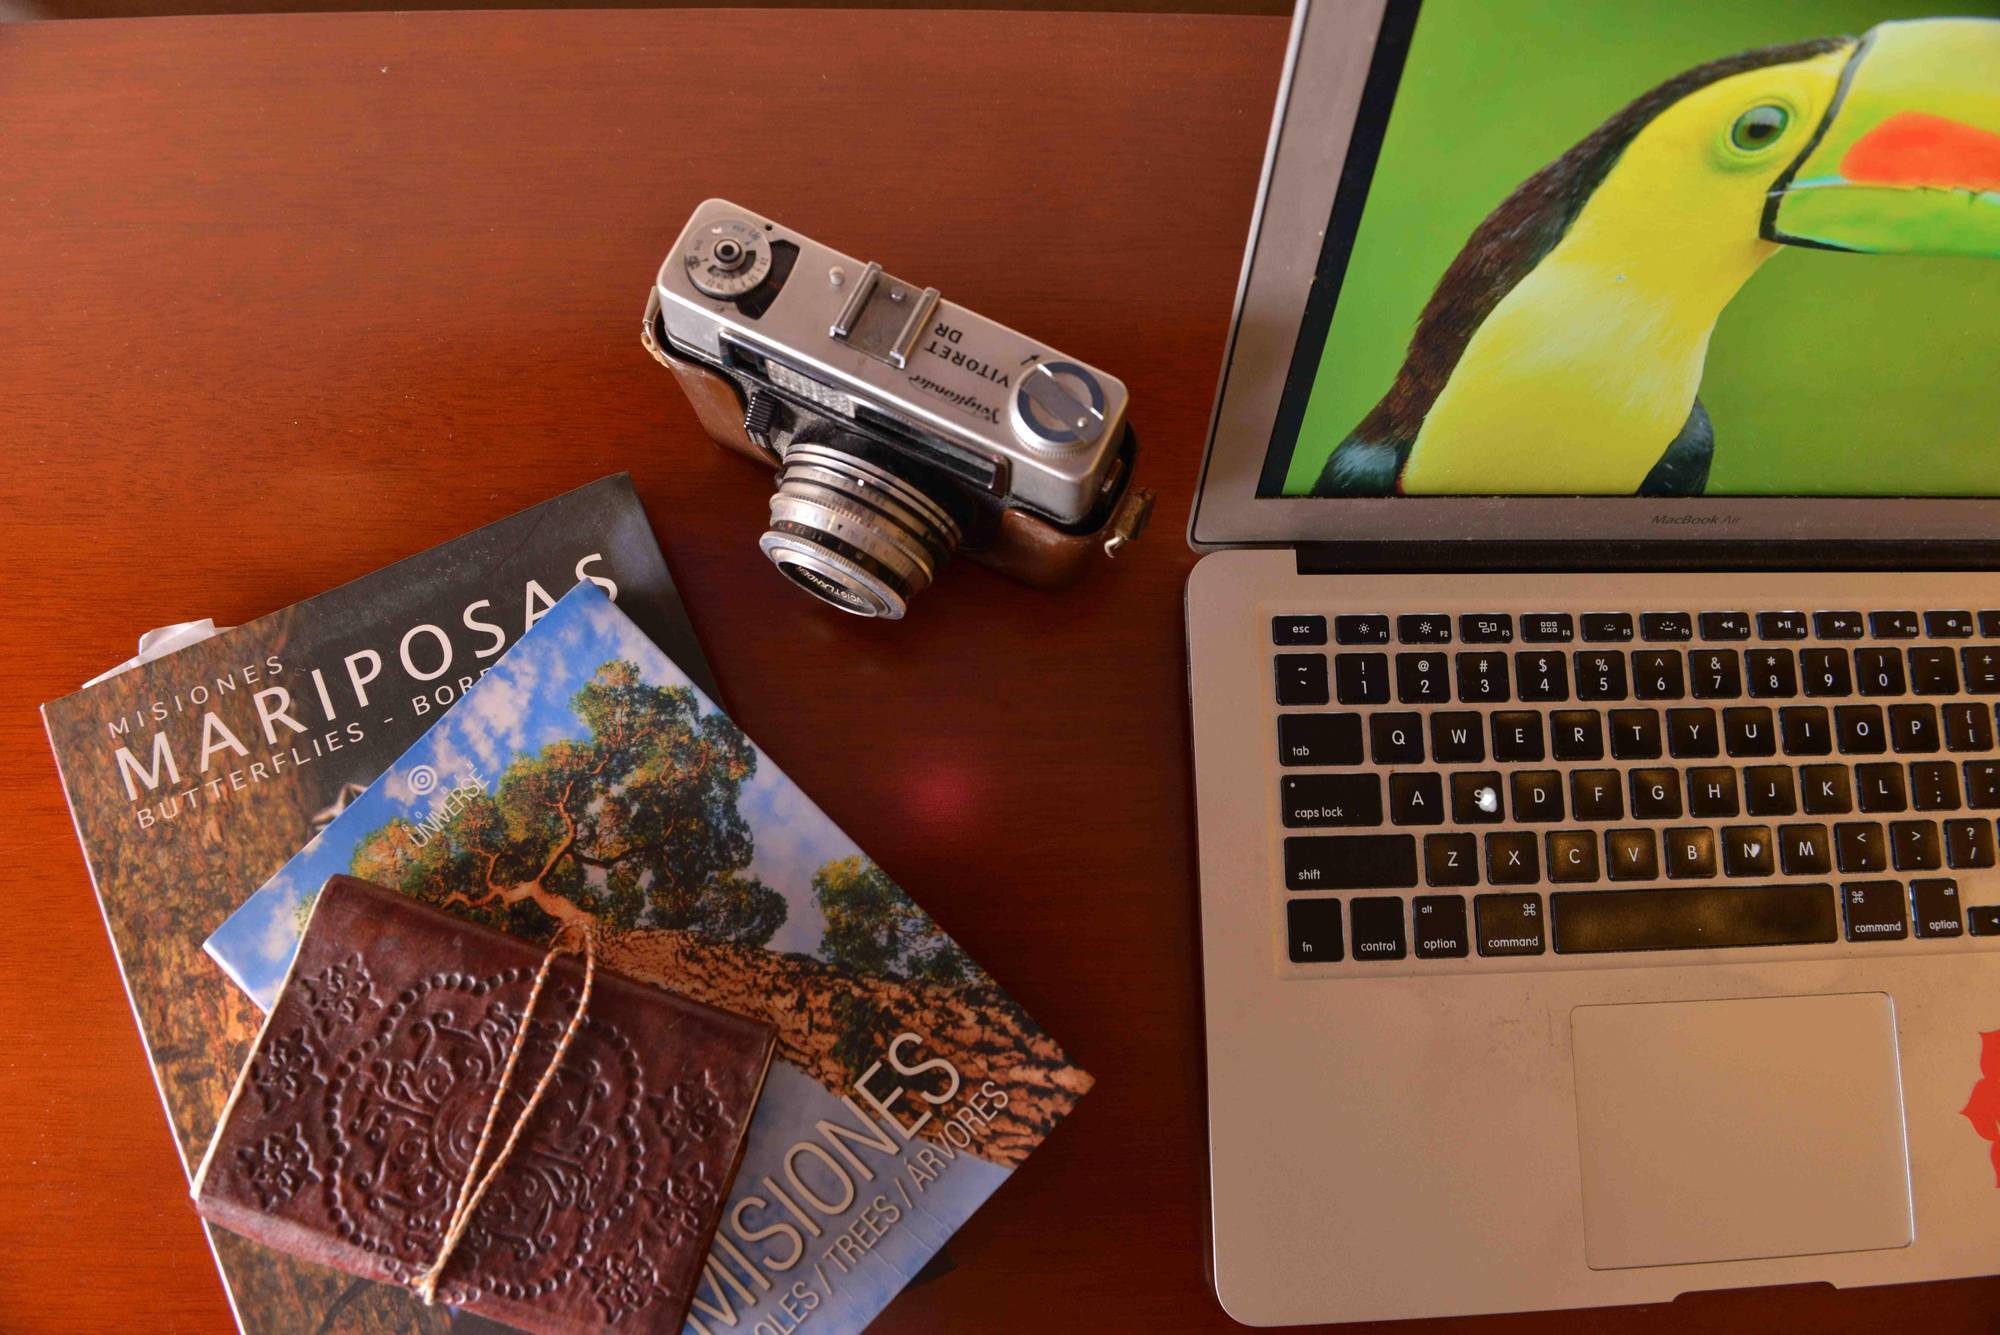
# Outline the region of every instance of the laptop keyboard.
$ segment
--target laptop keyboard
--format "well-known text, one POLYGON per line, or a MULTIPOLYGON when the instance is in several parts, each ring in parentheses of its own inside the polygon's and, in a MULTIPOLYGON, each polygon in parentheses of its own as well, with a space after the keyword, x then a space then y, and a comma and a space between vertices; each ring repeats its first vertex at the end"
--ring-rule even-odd
POLYGON ((2000 903, 1961 901, 1961 888, 1995 873, 2000 774, 1995 705, 2000 701, 2000 610, 1862 608, 1555 613, 1453 612, 1277 615, 1270 619, 1287 953, 1296 966, 1790 946, 1867 950, 1918 940, 2000 945, 2000 903))

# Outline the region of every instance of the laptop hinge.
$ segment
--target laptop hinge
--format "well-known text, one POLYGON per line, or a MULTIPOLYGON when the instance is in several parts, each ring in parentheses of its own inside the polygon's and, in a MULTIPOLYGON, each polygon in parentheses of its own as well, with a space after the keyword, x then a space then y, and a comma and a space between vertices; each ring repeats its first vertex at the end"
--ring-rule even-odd
POLYGON ((1480 540, 1409 542, 1342 541, 1299 544, 1295 550, 1300 574, 1604 571, 1955 571, 2000 569, 2000 543, 1968 540, 1842 541, 1776 539, 1726 542, 1676 541, 1502 541, 1480 540))

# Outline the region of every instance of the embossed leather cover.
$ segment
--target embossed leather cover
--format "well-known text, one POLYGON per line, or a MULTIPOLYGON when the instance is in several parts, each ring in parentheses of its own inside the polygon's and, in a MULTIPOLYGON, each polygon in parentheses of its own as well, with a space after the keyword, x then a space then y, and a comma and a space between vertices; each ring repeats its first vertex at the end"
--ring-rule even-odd
MULTIPOLYGON (((292 1253, 367 1277, 405 1285, 433 1260, 544 950, 350 877, 333 877, 322 891, 284 987, 234 1090, 193 1188, 199 1210, 210 1221, 292 1253)), ((439 1287, 440 1301, 540 1333, 597 1330, 679 1332, 731 1183, 773 1052, 774 1028, 599 969, 587 1017, 523 1138, 480 1206, 439 1287)), ((488 1158, 538 1079, 577 1003, 584 964, 565 956, 551 969, 488 1158)))

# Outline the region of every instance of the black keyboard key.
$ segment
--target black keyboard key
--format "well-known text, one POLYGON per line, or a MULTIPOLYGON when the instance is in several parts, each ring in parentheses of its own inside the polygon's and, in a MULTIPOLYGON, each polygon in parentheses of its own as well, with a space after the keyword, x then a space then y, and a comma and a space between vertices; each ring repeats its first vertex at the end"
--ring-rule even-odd
POLYGON ((1919 762, 1909 767, 1911 806, 1918 811, 1955 811, 1962 807, 1957 767, 1949 762, 1919 762))
POLYGON ((1906 639, 1916 637, 1919 633, 1919 621, 1915 613, 1910 611, 1886 611, 1870 614, 1870 624, 1874 636, 1879 639, 1906 639))
POLYGON ((1750 696, 1758 698, 1789 697, 1798 694, 1795 657, 1790 649, 1757 649, 1747 655, 1747 682, 1750 696))
POLYGON ((1959 690, 1956 654, 1947 646, 1922 646, 1910 648, 1908 652, 1909 679, 1911 692, 1918 695, 1956 695, 1959 690))
POLYGON ((1576 673, 1576 694, 1578 699, 1592 701, 1619 701, 1628 697, 1624 654, 1620 650, 1578 651, 1574 657, 1576 673))
POLYGON ((1904 940, 1908 934, 1904 889, 1900 883, 1892 881, 1845 882, 1840 889, 1846 928, 1846 940, 1904 940))
POLYGON ((1295 828, 1330 826, 1374 826, 1382 823, 1381 781, 1372 773, 1286 775, 1280 782, 1281 815, 1284 825, 1295 828))
POLYGON ((1888 728, 1893 749, 1899 754, 1932 754, 1940 749, 1937 711, 1930 704, 1903 704, 1890 706, 1888 710, 1888 728))
POLYGON ((1512 616, 1505 614, 1464 614, 1459 617, 1459 633, 1462 641, 1469 644, 1489 644, 1510 643, 1514 637, 1512 616))
POLYGON ((1719 641, 1735 641, 1750 638, 1750 620, 1746 612, 1731 612, 1702 612, 1698 619, 1701 636, 1705 639, 1719 641))
POLYGON ((1974 633, 1974 620, 1969 610, 1945 610, 1928 612, 1924 616, 1924 623, 1927 634, 1935 638, 1970 638, 1974 633))
POLYGON ((1971 935, 1985 937, 2000 936, 2000 905, 1976 905, 1967 907, 1965 911, 1966 920, 1971 935))
POLYGON ((1281 764, 1289 766, 1339 766, 1360 764, 1363 758, 1361 720, 1359 715, 1346 713, 1280 715, 1278 721, 1279 757, 1281 764))
POLYGON ((1670 709, 1667 714, 1668 753, 1678 758, 1706 758, 1718 755, 1720 746, 1718 721, 1714 710, 1698 708, 1670 709))
POLYGON ((1974 752, 1989 751, 1994 748, 1993 717, 1987 706, 1982 704, 1954 703, 1943 706, 1944 734, 1947 748, 1954 752, 1974 752))
POLYGON ((1714 832, 1706 827, 1671 828, 1663 833, 1662 840, 1666 850, 1667 876, 1674 879, 1714 879, 1717 870, 1714 832))
POLYGON ((1648 641, 1686 641, 1692 639, 1693 619, 1687 613, 1677 612, 1643 613, 1640 619, 1640 631, 1642 638, 1648 641))
POLYGON ((1965 692, 1975 695, 1989 695, 2000 694, 2000 651, 1990 646, 1966 646, 1961 651, 1965 692))
POLYGON ((1781 865, 1786 875, 1825 875, 1831 870, 1832 858, 1828 831, 1826 825, 1810 824, 1780 826, 1777 837, 1781 865))
POLYGON ((1447 615, 1439 613, 1425 614, 1406 614, 1398 616, 1396 624, 1398 639, 1405 644, 1437 644, 1451 642, 1451 621, 1447 615))
POLYGON ((1515 653, 1515 678, 1518 698, 1525 702, 1561 702, 1569 699, 1567 660, 1560 651, 1537 652, 1526 651, 1515 653))
POLYGON ((1287 904, 1287 929, 1290 960, 1298 964, 1332 963, 1343 960, 1342 904, 1338 899, 1296 899, 1287 904))
POLYGON ((1979 633, 1983 638, 2000 638, 2000 611, 1984 610, 1977 613, 1977 621, 1979 633))
POLYGON ((1964 763, 1964 789, 1967 806, 1977 809, 1989 809, 2000 808, 2000 763, 1985 761, 1969 761, 1964 763))
POLYGON ((1324 616, 1314 615, 1274 616, 1272 620, 1272 635, 1274 644, 1288 646, 1319 645, 1327 642, 1327 624, 1324 616))
POLYGON ((1462 896, 1454 895, 1417 896, 1412 902, 1412 934, 1415 958, 1422 959, 1463 958, 1470 953, 1466 903, 1462 896))
POLYGON ((1575 819, 1589 821, 1623 820, 1623 781, 1619 772, 1611 769, 1579 769, 1570 772, 1571 804, 1575 819))
POLYGON ((1406 954, 1403 901, 1397 897, 1370 896, 1353 898, 1349 904, 1351 955, 1357 961, 1371 959, 1392 960, 1404 958, 1406 954))
POLYGON ((1370 747, 1374 763, 1379 766, 1421 764, 1424 758, 1422 717, 1415 712, 1375 713, 1369 719, 1370 747))
POLYGON ((1397 699, 1404 704, 1436 704, 1448 702, 1450 698, 1448 655, 1441 652, 1420 652, 1395 654, 1395 668, 1397 699))
POLYGON ((1829 764, 1804 766, 1800 772, 1803 810, 1809 814, 1843 814, 1853 809, 1851 774, 1845 766, 1829 764))
POLYGON ((1783 765, 1747 767, 1742 777, 1745 810, 1748 814, 1758 816, 1782 816, 1794 814, 1797 809, 1797 796, 1793 772, 1783 765))
POLYGON ((1880 754, 1886 751, 1887 742, 1882 710, 1877 705, 1848 705, 1836 707, 1834 713, 1835 729, 1840 751, 1845 755, 1880 754))
POLYGON ((1657 846, 1653 832, 1642 827, 1607 831, 1605 835, 1605 856, 1611 880, 1655 880, 1660 874, 1657 846))
POLYGON ((1686 692, 1681 653, 1674 650, 1641 650, 1630 655, 1633 691, 1637 698, 1648 700, 1675 700, 1683 698, 1686 692))
POLYGON ((1724 874, 1732 878, 1753 877, 1769 877, 1776 874, 1776 851, 1772 832, 1769 826, 1727 826, 1722 832, 1721 844, 1724 874))
POLYGON ((1658 759, 1663 753, 1663 735, 1659 711, 1648 709, 1623 709, 1609 711, 1609 726, 1612 756, 1618 759, 1658 759))
POLYGON ((1461 652, 1456 656, 1458 696, 1463 703, 1505 703, 1510 697, 1507 654, 1501 652, 1461 652))
POLYGON ((1733 757, 1763 757, 1776 754, 1775 728, 1771 710, 1765 707, 1736 707, 1723 710, 1723 729, 1726 753, 1733 757))
POLYGON ((1287 887, 1296 890, 1402 889, 1417 886, 1416 840, 1409 834, 1375 834, 1371 835, 1327 835, 1286 837, 1284 847, 1287 887))
POLYGON ((1574 619, 1568 614, 1543 613, 1527 615, 1522 618, 1521 637, 1525 643, 1569 643, 1575 638, 1574 619))
POLYGON ((1549 721, 1551 750, 1557 760, 1584 761, 1601 759, 1605 755, 1602 716, 1594 710, 1562 710, 1551 713, 1549 721))
POLYGON ((1476 764, 1485 761, 1485 730, 1483 717, 1473 712, 1443 712, 1430 715, 1433 761, 1440 764, 1476 764))
POLYGON ((1815 648, 1803 650, 1800 655, 1801 686, 1806 696, 1836 697, 1853 694, 1847 651, 1840 648, 1815 648))
POLYGON ((1994 866, 1996 857, 1995 827, 1992 820, 1974 818, 1945 821, 1945 844, 1948 864, 1955 869, 1980 869, 1994 866))
POLYGON ((1892 864, 1897 871, 1926 871, 1939 869, 1943 861, 1942 836, 1938 823, 1926 820, 1891 821, 1888 835, 1892 864))
POLYGON ((1491 771, 1462 771, 1450 775, 1453 823, 1461 825, 1498 823, 1504 818, 1500 775, 1491 771))
POLYGON ((1807 619, 1804 613, 1796 611, 1761 612, 1756 617, 1759 636, 1767 640, 1793 640, 1806 638, 1808 631, 1807 619))
POLYGON ((1734 699, 1743 694, 1739 656, 1734 649, 1692 651, 1689 656, 1689 675, 1692 696, 1699 699, 1734 699))
POLYGON ((1959 937, 1964 931, 1957 884, 1951 879, 1924 879, 1912 881, 1909 888, 1916 936, 1921 939, 1943 939, 1959 937))
POLYGON ((1695 767, 1686 772, 1688 811, 1692 817, 1710 819, 1729 818, 1740 814, 1737 774, 1734 769, 1725 767, 1695 767))
POLYGON ((1838 938, 1838 922, 1832 886, 1826 884, 1796 883, 1753 886, 1729 885, 1651 889, 1558 892, 1550 897, 1555 950, 1561 954, 1829 943, 1838 938))
POLYGON ((1389 700, 1389 676, 1388 655, 1381 653, 1336 653, 1334 657, 1334 680, 1336 697, 1342 704, 1381 704, 1389 700))
POLYGON ((1887 868, 1886 839, 1881 825, 1874 822, 1840 822, 1834 828, 1836 863, 1843 873, 1878 872, 1887 868))
POLYGON ((1502 710, 1491 713, 1492 751, 1495 761, 1506 763, 1530 763, 1542 761, 1545 756, 1542 715, 1537 712, 1502 710))
POLYGON ((1534 835, 1527 832, 1512 831, 1489 834, 1485 837, 1488 883, 1497 886, 1506 885, 1533 884, 1541 880, 1537 843, 1534 835))
POLYGON ((1836 640, 1859 639, 1865 634, 1865 620, 1858 611, 1831 611, 1816 613, 1813 618, 1815 633, 1821 639, 1836 640))
POLYGON ((1789 756, 1814 756, 1831 754, 1833 739, 1828 712, 1824 706, 1786 706, 1779 710, 1780 732, 1784 753, 1789 756))
POLYGON ((1478 853, 1477 836, 1466 833, 1426 834, 1424 841, 1425 880, 1432 887, 1474 886, 1478 881, 1478 853))
POLYGON ((1865 813, 1892 813, 1907 810, 1908 802, 1904 771, 1901 765, 1892 763, 1859 764, 1855 769, 1854 784, 1858 809, 1865 813))
POLYGON ((1475 897, 1476 937, 1480 956, 1497 957, 1536 955, 1544 953, 1546 936, 1540 895, 1536 894, 1487 894, 1475 897))
POLYGON ((1859 693, 1865 696, 1892 696, 1905 694, 1905 678, 1902 653, 1895 648, 1864 648, 1854 651, 1854 667, 1859 693))
POLYGON ((1546 837, 1546 853, 1550 880, 1563 883, 1592 883, 1600 878, 1596 836, 1587 830, 1551 831, 1546 837))
POLYGON ((1632 817, 1642 820, 1677 819, 1682 816, 1681 796, 1679 776, 1673 769, 1647 768, 1628 771, 1632 817))
POLYGON ((1563 819, 1563 777, 1554 770, 1521 770, 1510 774, 1513 818, 1518 823, 1546 823, 1563 819))
POLYGON ((1276 700, 1280 706, 1299 706, 1322 705, 1329 703, 1327 668, 1325 655, 1314 654, 1280 654, 1275 657, 1276 700))
POLYGON ((1391 823, 1397 825, 1437 825, 1443 823, 1445 808, 1442 776, 1435 772, 1393 773, 1389 778, 1389 812, 1391 823))
POLYGON ((1582 638, 1587 642, 1630 642, 1634 637, 1634 623, 1630 613, 1591 613, 1581 616, 1582 638))
POLYGON ((1390 623, 1387 615, 1337 615, 1334 620, 1334 632, 1336 643, 1344 645, 1373 645, 1390 643, 1390 623))

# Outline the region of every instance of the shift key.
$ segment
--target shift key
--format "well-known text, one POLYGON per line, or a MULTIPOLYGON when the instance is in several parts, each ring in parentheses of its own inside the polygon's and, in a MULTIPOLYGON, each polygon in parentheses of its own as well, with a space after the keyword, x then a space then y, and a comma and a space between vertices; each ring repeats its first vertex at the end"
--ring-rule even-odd
POLYGON ((1418 884, 1416 841, 1413 835, 1372 835, 1295 836, 1284 839, 1287 887, 1296 890, 1335 890, 1412 888, 1418 884))

